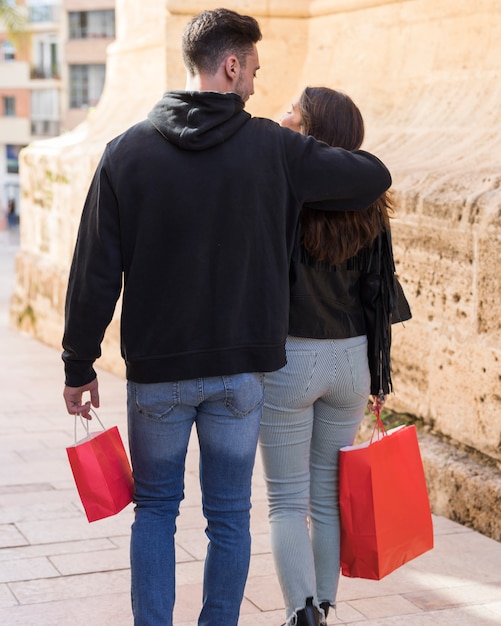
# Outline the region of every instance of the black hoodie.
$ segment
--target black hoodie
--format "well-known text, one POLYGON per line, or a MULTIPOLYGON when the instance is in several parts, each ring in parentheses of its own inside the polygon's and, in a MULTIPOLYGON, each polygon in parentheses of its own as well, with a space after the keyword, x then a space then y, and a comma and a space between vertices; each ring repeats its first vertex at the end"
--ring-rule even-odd
POLYGON ((108 143, 91 184, 83 210, 67 291, 63 346, 67 385, 75 387, 89 383, 95 376, 92 363, 100 356, 100 345, 122 289, 121 347, 127 368, 127 378, 141 384, 238 373, 271 371, 284 366, 289 304, 288 274, 300 207, 306 202, 319 201, 333 210, 363 210, 391 185, 390 173, 377 158, 363 151, 349 152, 329 146, 261 118, 251 118, 238 95, 206 92, 171 91, 156 105, 147 118, 108 143))

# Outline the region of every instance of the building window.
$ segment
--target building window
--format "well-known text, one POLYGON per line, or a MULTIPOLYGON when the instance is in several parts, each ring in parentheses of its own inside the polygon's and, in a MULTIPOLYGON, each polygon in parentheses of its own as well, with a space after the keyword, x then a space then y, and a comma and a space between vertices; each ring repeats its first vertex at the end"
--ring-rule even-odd
POLYGON ((47 22, 55 22, 59 20, 58 9, 56 6, 49 4, 44 5, 36 3, 38 4, 33 3, 33 5, 28 7, 29 22, 30 21, 34 23, 47 22))
POLYGON ((105 76, 105 64, 93 65, 72 65, 69 67, 70 85, 70 108, 83 108, 95 106, 98 102, 104 86, 105 76))
POLYGON ((2 43, 1 49, 2 59, 4 62, 13 61, 15 60, 15 52, 16 52, 15 48, 11 42, 5 39, 2 43))
POLYGON ((4 96, 3 99, 3 115, 7 117, 15 117, 16 114, 15 109, 15 97, 11 96, 4 96))
POLYGON ((59 112, 59 94, 57 89, 42 89, 31 92, 31 134, 35 136, 55 136, 60 133, 59 112))
POLYGON ((109 38, 115 38, 115 10, 104 10, 102 11, 91 11, 69 12, 69 39, 109 38))
POLYGON ((60 125, 59 121, 53 120, 31 120, 31 133, 33 136, 48 137, 54 137, 60 135, 60 125))
POLYGON ((0 206, 3 200, 7 209, 7 213, 10 224, 17 225, 19 218, 19 209, 20 187, 18 183, 11 181, 3 186, 0 190, 0 206))
POLYGON ((57 42, 53 41, 52 38, 38 37, 33 40, 33 48, 34 52, 33 61, 33 65, 31 69, 31 78, 36 79, 58 79, 60 75, 58 57, 58 47, 57 42))
POLYGON ((15 145, 6 145, 7 169, 7 173, 15 174, 19 174, 19 153, 23 146, 15 145))

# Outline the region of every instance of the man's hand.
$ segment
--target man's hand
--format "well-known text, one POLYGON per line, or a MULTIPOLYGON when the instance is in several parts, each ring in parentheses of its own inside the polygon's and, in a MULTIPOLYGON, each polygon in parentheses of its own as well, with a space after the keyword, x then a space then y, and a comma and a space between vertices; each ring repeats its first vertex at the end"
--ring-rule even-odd
POLYGON ((98 408, 99 405, 98 381, 96 377, 94 380, 87 384, 80 387, 73 387, 65 386, 63 395, 68 413, 73 415, 78 414, 87 419, 93 419, 90 414, 91 406, 98 408), (90 399, 83 404, 82 403, 82 398, 83 392, 90 392, 90 399))

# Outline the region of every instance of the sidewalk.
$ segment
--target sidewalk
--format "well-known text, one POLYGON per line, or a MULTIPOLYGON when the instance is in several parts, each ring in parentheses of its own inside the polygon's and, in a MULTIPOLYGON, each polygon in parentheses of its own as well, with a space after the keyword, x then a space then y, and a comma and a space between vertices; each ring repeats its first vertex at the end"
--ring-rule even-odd
MULTIPOLYGON (((8 302, 12 287, 16 240, 0 238, 0 624, 7 626, 132 626, 129 597, 128 542, 133 513, 131 505, 115 517, 89 524, 83 514, 64 449, 73 442, 73 421, 66 413, 62 401, 63 370, 59 352, 8 328, 8 302)), ((434 517, 436 548, 380 581, 341 578, 338 599, 338 618, 329 616, 329 626, 342 623, 369 626, 495 626, 501 624, 501 544, 444 518, 434 517)), ((177 535, 177 583, 176 626, 196 626, 206 545, 200 503, 197 450, 194 441, 189 450, 186 478, 186 499, 182 506, 177 535)), ((267 508, 259 454, 254 479, 252 520, 253 556, 239 626, 280 626, 284 621, 283 603, 273 567, 268 536, 267 508)), ((109 373, 100 372, 101 409, 98 413, 107 426, 118 425, 126 441, 125 382, 109 373)))

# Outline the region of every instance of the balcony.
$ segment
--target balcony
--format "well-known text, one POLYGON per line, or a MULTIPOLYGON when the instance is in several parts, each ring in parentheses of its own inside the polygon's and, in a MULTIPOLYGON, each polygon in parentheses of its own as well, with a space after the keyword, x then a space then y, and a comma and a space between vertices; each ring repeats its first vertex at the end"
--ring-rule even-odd
POLYGON ((31 132, 32 136, 37 137, 54 137, 60 135, 60 121, 56 120, 37 120, 31 119, 31 132))
POLYGON ((28 118, 12 117, 0 117, 0 140, 2 144, 23 145, 29 144, 32 139, 30 131, 29 120, 28 118))
POLYGON ((0 63, 0 85, 4 88, 26 89, 29 85, 29 76, 30 70, 28 62, 19 61, 0 63))
POLYGON ((37 5, 29 8, 28 13, 28 18, 29 22, 33 24, 52 23, 59 23, 60 19, 60 11, 58 6, 50 5, 37 5))
POLYGON ((37 66, 31 66, 30 73, 30 79, 60 79, 60 70, 59 66, 48 68, 37 66))

